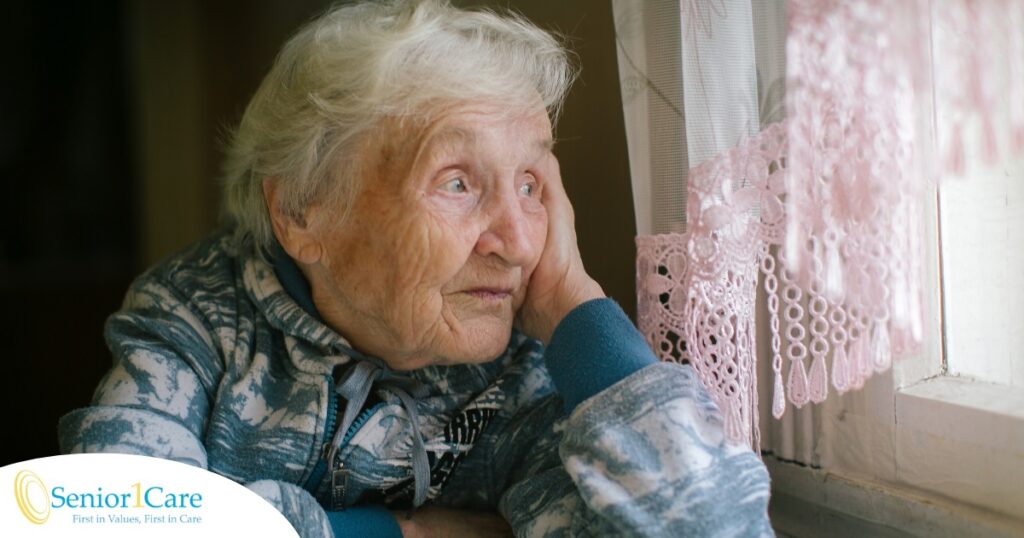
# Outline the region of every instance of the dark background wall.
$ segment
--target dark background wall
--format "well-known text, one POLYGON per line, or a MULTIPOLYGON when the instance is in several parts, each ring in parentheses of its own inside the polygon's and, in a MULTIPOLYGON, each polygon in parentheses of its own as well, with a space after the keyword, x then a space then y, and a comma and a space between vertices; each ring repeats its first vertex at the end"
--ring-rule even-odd
MULTIPOLYGON (((297 27, 329 4, 322 0, 244 0, 154 2, 142 0, 41 2, 9 1, 0 43, 8 54, 7 77, 0 89, 0 218, 4 228, 0 246, 0 322, 6 342, 0 399, 6 412, 0 465, 57 453, 55 422, 63 413, 88 404, 94 387, 111 362, 101 335, 104 318, 116 309, 130 280, 142 270, 214 229, 220 199, 216 180, 225 132, 236 122, 281 44, 297 27)), ((570 95, 556 136, 563 177, 575 207, 580 247, 588 270, 631 315, 635 312, 633 238, 635 231, 621 109, 610 2, 587 0, 520 0, 487 2, 464 0, 459 5, 511 6, 542 26, 566 35, 582 66, 582 75, 570 95)))

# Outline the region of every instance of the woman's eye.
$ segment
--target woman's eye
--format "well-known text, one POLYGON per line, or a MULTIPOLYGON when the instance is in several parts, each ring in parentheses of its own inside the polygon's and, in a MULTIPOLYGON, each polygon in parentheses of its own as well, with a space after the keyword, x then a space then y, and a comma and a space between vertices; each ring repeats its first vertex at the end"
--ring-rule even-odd
POLYGON ((536 180, 531 177, 531 178, 519 186, 519 191, 520 195, 531 197, 535 196, 538 191, 538 185, 536 180))
POLYGON ((448 193, 459 194, 464 193, 468 191, 468 187, 464 178, 458 177, 445 182, 440 189, 448 193))

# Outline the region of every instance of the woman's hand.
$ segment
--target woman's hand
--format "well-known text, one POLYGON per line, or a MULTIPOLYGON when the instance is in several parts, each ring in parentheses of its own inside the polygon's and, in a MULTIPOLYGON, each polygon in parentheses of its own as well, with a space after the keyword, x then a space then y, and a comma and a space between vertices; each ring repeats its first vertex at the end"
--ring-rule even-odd
POLYGON ((394 513, 404 538, 460 538, 465 537, 488 538, 513 537, 512 529, 504 519, 497 513, 456 510, 435 506, 427 506, 417 509, 409 518, 403 513, 394 513))
POLYGON ((523 332, 547 344, 559 322, 575 307, 589 300, 606 296, 599 284, 588 275, 584 268, 578 247, 572 207, 563 187, 557 160, 552 153, 547 160, 542 195, 542 201, 548 214, 548 227, 545 245, 538 263, 530 278, 524 303, 518 312, 518 325, 523 332))

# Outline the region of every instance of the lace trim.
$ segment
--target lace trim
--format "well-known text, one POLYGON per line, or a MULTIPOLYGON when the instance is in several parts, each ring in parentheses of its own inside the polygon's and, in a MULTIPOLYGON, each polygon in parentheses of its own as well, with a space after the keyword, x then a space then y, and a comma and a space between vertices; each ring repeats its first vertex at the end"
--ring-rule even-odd
POLYGON ((786 118, 733 149, 689 171, 685 233, 637 237, 638 326, 663 360, 691 362, 725 415, 728 437, 757 444, 757 424, 755 303, 759 275, 766 295, 773 377, 772 414, 780 419, 789 402, 798 407, 827 399, 830 385, 840 392, 862 387, 867 378, 888 368, 893 357, 912 351, 923 340, 923 204, 925 188, 937 172, 934 160, 956 173, 963 163, 963 124, 979 121, 979 142, 985 156, 993 160, 1002 145, 1018 155, 1024 146, 1024 3, 993 0, 993 5, 955 0, 935 11, 927 0, 789 0, 786 45, 786 118), (938 155, 924 154, 933 127, 918 123, 932 102, 932 89, 954 109, 952 129, 939 129, 938 155), (933 47, 944 59, 932 81, 932 41, 935 31, 944 38, 933 47), (1011 101, 1006 115, 997 106, 1002 89, 1011 101))
POLYGON ((777 418, 784 414, 787 400, 798 407, 826 399, 830 384, 840 392, 861 387, 868 377, 889 367, 893 351, 901 353, 922 339, 920 256, 911 239, 919 236, 911 214, 919 214, 911 197, 898 196, 892 213, 873 209, 864 220, 835 219, 828 204, 804 205, 803 218, 789 217, 787 181, 787 140, 792 123, 775 123, 747 143, 690 171, 688 216, 691 227, 687 233, 637 237, 638 326, 662 360, 691 362, 725 416, 728 437, 758 444, 755 301, 760 272, 767 297, 773 376, 772 414, 777 418), (790 226, 800 226, 798 243, 788 242, 790 226))

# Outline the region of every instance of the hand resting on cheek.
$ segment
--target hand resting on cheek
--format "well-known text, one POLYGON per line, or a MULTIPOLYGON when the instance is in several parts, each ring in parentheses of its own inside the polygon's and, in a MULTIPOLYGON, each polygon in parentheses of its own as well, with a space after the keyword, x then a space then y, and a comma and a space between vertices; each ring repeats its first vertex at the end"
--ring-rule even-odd
POLYGON ((559 322, 574 308, 589 300, 606 297, 600 285, 586 272, 579 252, 574 224, 573 209, 564 189, 557 160, 553 154, 549 154, 545 163, 542 202, 548 214, 548 224, 546 240, 539 262, 530 278, 524 303, 517 314, 517 326, 525 333, 547 344, 559 322))

